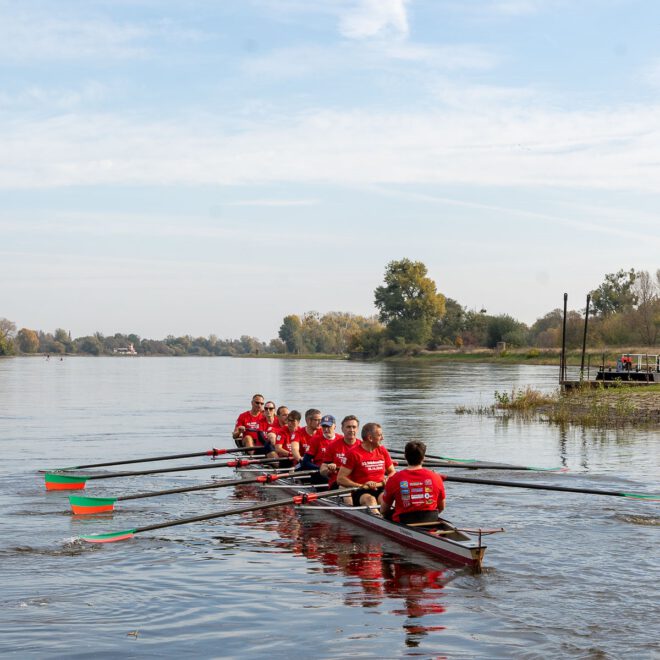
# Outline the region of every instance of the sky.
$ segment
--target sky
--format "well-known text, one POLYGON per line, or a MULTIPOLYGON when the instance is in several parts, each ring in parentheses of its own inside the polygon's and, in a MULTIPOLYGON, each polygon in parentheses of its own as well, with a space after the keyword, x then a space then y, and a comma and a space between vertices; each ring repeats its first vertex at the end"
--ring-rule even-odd
POLYGON ((565 291, 572 309, 583 307, 586 294, 619 268, 656 272, 660 259, 660 3, 649 0, 193 0, 0 0, 0 316, 36 330, 68 329, 73 335, 131 333, 154 339, 172 335, 274 338, 285 315, 335 311, 373 315, 373 290, 382 283, 387 262, 403 257, 424 262, 439 291, 468 308, 509 315, 529 324, 562 304, 565 291))

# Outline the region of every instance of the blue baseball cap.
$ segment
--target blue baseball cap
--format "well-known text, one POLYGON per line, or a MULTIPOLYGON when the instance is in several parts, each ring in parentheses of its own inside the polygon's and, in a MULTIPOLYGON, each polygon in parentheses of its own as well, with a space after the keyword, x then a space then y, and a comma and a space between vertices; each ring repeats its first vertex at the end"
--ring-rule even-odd
POLYGON ((321 420, 320 426, 331 426, 336 424, 336 421, 333 415, 324 415, 321 420))

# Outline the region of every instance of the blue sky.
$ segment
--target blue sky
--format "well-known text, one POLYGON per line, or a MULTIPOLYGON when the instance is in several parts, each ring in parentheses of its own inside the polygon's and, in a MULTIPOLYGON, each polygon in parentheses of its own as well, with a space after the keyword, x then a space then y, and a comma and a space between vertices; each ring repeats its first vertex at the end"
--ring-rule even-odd
POLYGON ((509 314, 529 323, 561 304, 564 291, 575 309, 609 272, 632 267, 653 272, 660 266, 660 4, 644 0, 239 0, 174 2, 165 0, 76 0, 0 2, 0 314, 22 326, 46 330, 64 327, 74 334, 132 332, 155 339, 170 334, 274 337, 284 315, 312 310, 374 314, 373 293, 390 259, 422 259, 441 292, 468 307, 509 314))

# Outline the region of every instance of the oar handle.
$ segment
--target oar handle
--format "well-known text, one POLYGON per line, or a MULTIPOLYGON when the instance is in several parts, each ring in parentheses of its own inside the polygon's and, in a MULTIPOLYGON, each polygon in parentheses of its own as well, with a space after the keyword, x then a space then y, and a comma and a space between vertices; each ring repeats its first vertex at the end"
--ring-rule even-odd
POLYGON ((445 481, 510 487, 519 488, 579 493, 612 496, 628 497, 635 496, 635 494, 612 490, 604 490, 552 485, 545 485, 521 482, 514 482, 477 478, 462 477, 446 475, 441 475, 445 481))
POLYGON ((469 469, 488 469, 499 470, 522 471, 532 471, 535 469, 524 466, 496 463, 470 462, 463 462, 459 463, 447 461, 441 461, 434 459, 430 461, 424 461, 424 466, 429 467, 454 468, 469 469))
POLYGON ((255 463, 264 464, 274 463, 287 459, 277 458, 261 459, 256 460, 244 459, 239 459, 228 461, 221 463, 208 463, 190 466, 180 466, 169 468, 165 468, 127 472, 121 472, 109 474, 95 475, 73 475, 76 476, 84 476, 87 480, 117 478, 120 477, 137 476, 182 471, 188 471, 208 469, 216 469, 224 467, 240 467, 250 465, 255 463))
MULTIPOLYGON (((237 448, 223 449, 213 448, 207 451, 179 454, 158 456, 153 457, 130 459, 92 464, 88 464, 63 468, 56 471, 72 470, 122 465, 151 462, 181 459, 204 456, 210 456, 213 458, 224 454, 248 451, 244 448, 237 448)), ((264 447, 256 447, 254 451, 263 453, 264 447)))
MULTIPOLYGON (((173 494, 190 492, 227 487, 237 485, 259 483, 269 483, 284 477, 289 477, 292 475, 285 473, 271 473, 247 479, 240 478, 229 480, 220 481, 215 483, 171 489, 159 491, 154 491, 119 497, 115 501, 124 501, 173 494)), ((297 475, 308 475, 317 471, 309 470, 311 471, 298 472, 297 475)))
MULTIPOLYGON (((255 511, 268 509, 287 505, 304 504, 315 500, 319 497, 326 495, 326 493, 306 493, 286 499, 258 505, 250 505, 229 510, 187 518, 179 519, 133 529, 133 533, 138 533, 180 525, 225 517, 255 511)), ((357 489, 355 488, 347 488, 333 491, 332 495, 339 495, 348 493, 357 489)))

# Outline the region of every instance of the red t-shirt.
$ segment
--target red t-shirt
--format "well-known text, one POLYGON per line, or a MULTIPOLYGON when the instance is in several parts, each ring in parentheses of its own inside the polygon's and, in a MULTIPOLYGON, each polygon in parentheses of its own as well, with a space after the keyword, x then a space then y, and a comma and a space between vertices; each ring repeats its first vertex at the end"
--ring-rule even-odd
MULTIPOLYGON (((349 452, 361 445, 361 439, 356 439, 354 443, 350 445, 347 445, 342 436, 339 439, 335 439, 327 450, 326 456, 323 462, 326 463, 334 463, 338 469, 346 464, 346 458, 349 452)), ((337 472, 329 474, 328 482, 330 486, 336 482, 337 476, 337 472)))
POLYGON ((284 426, 276 431, 276 445, 281 445, 283 449, 290 452, 291 448, 291 444, 294 440, 298 440, 301 429, 297 428, 293 433, 289 430, 288 426, 284 426))
POLYGON ((319 467, 321 463, 328 462, 327 457, 329 449, 337 439, 343 440, 343 435, 336 433, 332 439, 327 439, 323 433, 319 435, 315 434, 312 438, 308 451, 306 452, 312 456, 312 462, 319 467))
MULTIPOLYGON (((310 453, 310 449, 311 443, 313 438, 317 437, 323 433, 320 428, 313 434, 311 435, 307 432, 306 427, 300 427, 299 432, 296 436, 295 440, 299 442, 299 451, 301 458, 305 453, 310 453)), ((290 440, 293 442, 294 439, 290 440)))
POLYGON ((262 430, 266 433, 272 433, 276 434, 280 429, 279 423, 276 417, 273 422, 268 422, 264 417, 264 425, 262 430))
POLYGON ((350 479, 356 483, 363 484, 369 481, 383 482, 386 470, 393 465, 392 460, 387 450, 381 446, 377 447, 372 451, 367 451, 362 444, 359 446, 349 451, 346 460, 345 466, 350 472, 350 479))
POLYGON ((275 432, 280 429, 285 427, 287 425, 282 426, 278 417, 276 416, 272 425, 273 429, 274 433, 275 432))
POLYGON ((425 468, 415 470, 405 469, 390 477, 385 486, 383 501, 389 507, 394 501, 395 507, 392 519, 398 523, 401 513, 408 513, 414 511, 430 511, 437 510, 438 503, 445 499, 445 491, 442 479, 439 474, 425 468))
POLYGON ((243 425, 246 429, 244 435, 249 436, 255 440, 259 440, 258 435, 258 431, 263 431, 266 427, 266 422, 263 413, 259 412, 255 417, 249 410, 240 414, 236 422, 236 428, 243 425))

